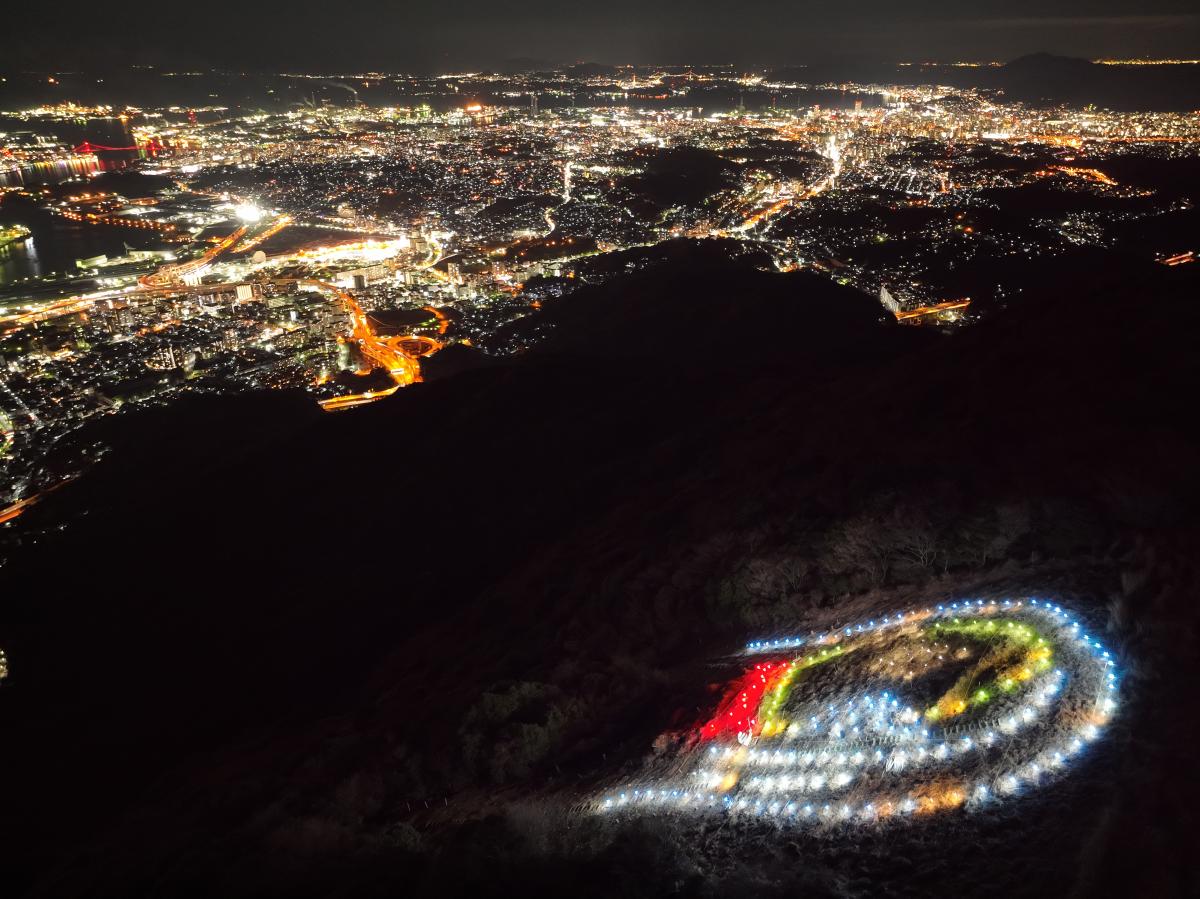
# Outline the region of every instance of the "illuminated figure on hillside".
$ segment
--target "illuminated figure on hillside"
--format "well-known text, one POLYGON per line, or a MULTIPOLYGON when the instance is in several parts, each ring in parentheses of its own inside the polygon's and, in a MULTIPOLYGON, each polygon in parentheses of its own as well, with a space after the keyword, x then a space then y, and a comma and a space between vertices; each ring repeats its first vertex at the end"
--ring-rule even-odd
POLYGON ((759 658, 728 690, 722 702, 665 772, 649 771, 645 777, 597 800, 599 810, 689 811, 761 816, 782 822, 871 823, 964 807, 971 809, 1035 788, 1054 777, 1098 737, 1116 709, 1118 681, 1113 656, 1059 605, 1035 599, 956 601, 930 608, 903 610, 817 635, 749 643, 744 652, 759 658))

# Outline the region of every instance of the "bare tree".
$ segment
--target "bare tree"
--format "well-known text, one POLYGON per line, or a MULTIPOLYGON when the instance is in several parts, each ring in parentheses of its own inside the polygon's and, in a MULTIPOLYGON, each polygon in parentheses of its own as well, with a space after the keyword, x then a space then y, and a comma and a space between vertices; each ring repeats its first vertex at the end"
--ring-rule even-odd
POLYGON ((891 541, 897 556, 908 564, 921 569, 928 569, 934 566, 938 560, 944 553, 938 533, 926 511, 907 507, 898 507, 893 516, 893 527, 891 531, 891 541))
POLYGON ((862 513, 839 524, 832 533, 829 550, 829 556, 836 570, 864 573, 873 585, 883 584, 887 577, 892 563, 892 554, 886 528, 878 517, 870 513, 862 513))

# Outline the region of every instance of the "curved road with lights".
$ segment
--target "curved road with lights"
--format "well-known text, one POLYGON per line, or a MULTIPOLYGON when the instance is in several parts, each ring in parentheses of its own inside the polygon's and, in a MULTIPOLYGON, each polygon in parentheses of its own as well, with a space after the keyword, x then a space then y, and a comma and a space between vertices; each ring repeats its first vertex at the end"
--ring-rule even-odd
MULTIPOLYGON (((343 306, 350 317, 351 331, 348 339, 358 347, 366 359, 387 371, 393 382, 392 387, 379 391, 370 391, 322 400, 321 407, 326 411, 338 411, 376 401, 392 394, 402 387, 408 386, 420 380, 420 367, 416 357, 411 355, 398 343, 406 337, 386 339, 379 337, 371 327, 367 316, 353 297, 346 292, 327 283, 313 280, 300 280, 299 284, 307 284, 332 294, 343 306)), ((422 355, 427 355, 439 348, 439 344, 422 355)))
MULTIPOLYGON (((362 308, 349 293, 329 283, 312 279, 284 279, 289 283, 312 286, 330 295, 342 304, 350 319, 350 334, 344 339, 354 344, 372 365, 385 370, 393 382, 392 387, 335 397, 319 401, 324 411, 339 411, 377 401, 420 380, 419 357, 428 356, 442 348, 442 344, 431 338, 407 335, 385 339, 376 334, 362 308)), ((247 239, 248 226, 239 228, 197 259, 165 266, 139 280, 139 285, 146 290, 161 290, 197 277, 222 255, 235 249, 239 251, 251 248, 286 227, 293 219, 284 215, 257 234, 247 239)), ((418 267, 423 270, 433 267, 441 256, 441 245, 434 241, 430 258, 418 267)), ((448 323, 443 313, 434 311, 439 320, 439 331, 444 334, 448 323)))

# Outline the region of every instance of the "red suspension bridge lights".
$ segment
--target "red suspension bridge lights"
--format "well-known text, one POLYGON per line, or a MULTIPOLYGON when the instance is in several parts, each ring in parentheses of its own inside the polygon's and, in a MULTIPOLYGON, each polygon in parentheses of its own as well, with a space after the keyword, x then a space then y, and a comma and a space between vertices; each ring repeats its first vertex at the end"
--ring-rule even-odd
POLYGON ((155 137, 143 144, 135 144, 130 146, 118 147, 94 144, 86 140, 72 149, 75 154, 88 155, 101 151, 112 151, 116 152, 133 151, 141 151, 153 156, 161 152, 165 148, 159 139, 155 137))

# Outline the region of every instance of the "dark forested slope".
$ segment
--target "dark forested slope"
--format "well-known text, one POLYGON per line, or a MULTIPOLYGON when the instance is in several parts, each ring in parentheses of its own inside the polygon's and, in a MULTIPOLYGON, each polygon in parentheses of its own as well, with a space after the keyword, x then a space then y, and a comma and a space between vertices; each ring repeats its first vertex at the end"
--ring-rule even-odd
POLYGON ((13 673, 0 691, 8 885, 15 895, 226 895, 573 892, 587 895, 796 891, 828 895, 920 895, 936 889, 988 894, 1180 894, 1196 884, 1194 862, 1181 852, 1194 821, 1195 788, 1178 779, 1196 735, 1187 697, 1197 672, 1196 545, 1200 455, 1195 426, 1197 275, 1156 266, 1096 290, 1014 310, 949 336, 886 326, 851 294, 788 354, 760 293, 789 285, 774 301, 804 304, 808 281, 768 275, 753 301, 713 274, 714 298, 687 275, 653 270, 563 313, 549 352, 443 379, 347 414, 320 415, 305 398, 276 395, 198 400, 111 421, 101 438, 115 449, 93 472, 38 505, 4 569, 3 634, 13 673), (1132 697, 1107 749, 1052 800, 1017 803, 1013 817, 865 839, 861 846, 763 839, 745 851, 662 828, 603 829, 558 811, 649 750, 659 731, 688 726, 710 702, 708 661, 756 633, 838 619, 840 607, 870 593, 889 604, 976 588, 1050 592, 1075 602, 1122 650, 1132 697), (681 326, 705 351, 654 354, 640 336, 613 365, 592 339, 660 325, 651 283, 665 308, 717 317, 681 326), (971 866, 956 865, 945 839, 965 841, 971 866), (759 335, 774 350, 762 360, 753 351, 759 335), (733 331, 727 354, 711 336, 733 331))

